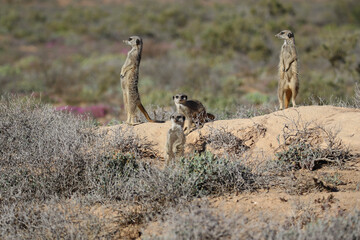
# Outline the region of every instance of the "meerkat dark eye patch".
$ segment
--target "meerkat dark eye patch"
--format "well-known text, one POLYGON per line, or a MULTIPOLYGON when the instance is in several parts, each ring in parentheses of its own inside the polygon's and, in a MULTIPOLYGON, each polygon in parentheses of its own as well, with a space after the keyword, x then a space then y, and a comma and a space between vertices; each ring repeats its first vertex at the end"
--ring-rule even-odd
POLYGON ((185 116, 182 116, 183 121, 185 121, 185 116))
POLYGON ((127 40, 131 41, 133 39, 131 37, 127 40))
POLYGON ((180 96, 175 96, 176 99, 180 98, 178 97, 180 96))
POLYGON ((140 40, 138 39, 136 39, 136 44, 139 45, 140 44, 140 40))
POLYGON ((285 32, 280 32, 281 35, 285 34, 283 33, 285 32))

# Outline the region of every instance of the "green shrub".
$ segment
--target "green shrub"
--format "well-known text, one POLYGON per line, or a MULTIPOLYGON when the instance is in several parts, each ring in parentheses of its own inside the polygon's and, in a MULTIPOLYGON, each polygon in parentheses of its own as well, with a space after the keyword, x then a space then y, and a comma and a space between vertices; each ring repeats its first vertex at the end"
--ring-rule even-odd
POLYGON ((157 212, 163 212, 167 207, 182 204, 192 199, 204 196, 213 195, 219 195, 228 192, 234 192, 251 191, 262 186, 259 178, 251 172, 238 161, 232 161, 215 157, 209 153, 201 155, 196 155, 192 157, 182 159, 182 160, 166 167, 162 170, 147 164, 139 164, 139 168, 134 173, 134 175, 128 176, 126 181, 119 181, 120 186, 116 197, 117 199, 138 204, 144 208, 149 216, 153 215, 157 212))
POLYGON ((103 198, 112 198, 117 195, 123 185, 123 182, 134 176, 138 170, 139 166, 134 157, 130 155, 124 155, 119 153, 115 153, 112 155, 106 155, 102 157, 97 161, 90 163, 87 170, 89 185, 91 189, 90 192, 93 194, 103 196, 103 198))

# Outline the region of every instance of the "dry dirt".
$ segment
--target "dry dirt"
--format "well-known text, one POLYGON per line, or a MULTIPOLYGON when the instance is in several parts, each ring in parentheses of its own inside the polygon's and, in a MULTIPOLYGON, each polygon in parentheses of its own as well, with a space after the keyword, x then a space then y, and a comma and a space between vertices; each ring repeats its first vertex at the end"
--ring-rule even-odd
MULTIPOLYGON (((240 212, 252 221, 256 221, 266 218, 270 218, 279 222, 285 222, 291 219, 300 219, 306 215, 322 216, 327 215, 338 215, 360 208, 360 160, 359 157, 347 163, 344 168, 324 167, 314 171, 302 170, 294 173, 294 184, 291 189, 287 187, 277 186, 273 188, 252 193, 231 194, 226 196, 214 197, 209 198, 211 205, 220 211, 230 215, 236 212, 240 212), (315 190, 307 191, 306 186, 323 182, 328 188, 319 188, 315 190), (329 179, 337 180, 336 184, 329 183, 329 179)), ((306 106, 290 109, 248 119, 242 119, 220 120, 205 124, 203 128, 191 132, 187 137, 187 154, 194 150, 194 144, 205 150, 218 152, 202 142, 210 137, 214 129, 224 129, 243 140, 244 145, 248 146, 247 159, 258 164, 266 160, 273 159, 275 154, 279 149, 279 145, 284 142, 282 138, 284 131, 299 128, 321 126, 330 131, 337 134, 337 139, 341 140, 342 144, 348 148, 352 154, 360 154, 360 110, 329 106, 306 106)), ((130 128, 140 137, 153 144, 153 148, 158 152, 160 157, 153 161, 162 166, 166 135, 171 123, 143 123, 130 128)), ((150 233, 162 232, 158 222, 153 222, 145 226, 135 226, 136 232, 150 233)), ((326 144, 326 138, 320 133, 313 138, 320 143, 326 144)), ((107 131, 116 130, 120 125, 102 128, 107 131)))

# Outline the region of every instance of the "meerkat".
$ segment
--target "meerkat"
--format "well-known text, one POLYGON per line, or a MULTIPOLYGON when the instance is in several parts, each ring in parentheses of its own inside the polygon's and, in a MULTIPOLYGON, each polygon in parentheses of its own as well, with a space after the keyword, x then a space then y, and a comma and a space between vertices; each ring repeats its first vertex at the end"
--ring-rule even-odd
POLYGON ((288 30, 284 30, 274 36, 278 37, 276 38, 284 39, 284 43, 281 48, 280 56, 279 69, 278 96, 280 110, 288 108, 289 103, 291 98, 291 100, 293 107, 296 107, 295 99, 297 95, 299 90, 298 67, 297 61, 298 63, 297 51, 296 51, 294 34, 288 30))
POLYGON ((132 36, 127 40, 122 41, 131 47, 131 49, 128 53, 124 65, 122 66, 120 76, 124 102, 125 110, 127 113, 127 123, 131 125, 136 125, 135 119, 136 115, 135 114, 137 106, 149 122, 154 122, 150 117, 141 102, 139 93, 138 89, 139 67, 141 59, 141 55, 142 51, 143 43, 141 38, 137 36, 132 36))
POLYGON ((186 117, 182 114, 177 113, 173 113, 170 118, 171 122, 171 127, 168 131, 167 135, 166 148, 166 152, 165 159, 167 164, 169 163, 177 157, 180 157, 184 155, 184 147, 186 139, 185 140, 185 135, 183 129, 185 118, 186 117))
POLYGON ((188 99, 187 95, 183 94, 178 94, 172 97, 176 106, 177 112, 184 115, 186 119, 185 122, 184 130, 186 134, 190 133, 195 124, 197 126, 201 126, 206 122, 211 121, 215 119, 215 117, 213 114, 207 113, 205 108, 201 102, 197 100, 188 100, 188 99))

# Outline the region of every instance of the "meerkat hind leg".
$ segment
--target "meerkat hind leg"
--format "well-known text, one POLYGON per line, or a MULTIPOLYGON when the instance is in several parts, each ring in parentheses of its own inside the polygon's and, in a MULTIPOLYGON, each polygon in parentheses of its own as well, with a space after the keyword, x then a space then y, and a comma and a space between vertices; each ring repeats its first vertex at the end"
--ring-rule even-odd
POLYGON ((124 107, 124 111, 126 114, 126 118, 127 118, 126 122, 129 123, 130 119, 129 111, 128 98, 126 91, 123 90, 123 97, 124 107))
POLYGON ((284 106, 284 95, 285 95, 283 90, 279 89, 278 92, 278 93, 279 109, 282 110, 284 106))
POLYGON ((133 102, 129 101, 130 105, 128 109, 129 118, 128 120, 128 124, 132 125, 136 125, 139 124, 136 120, 136 114, 137 104, 133 102))

